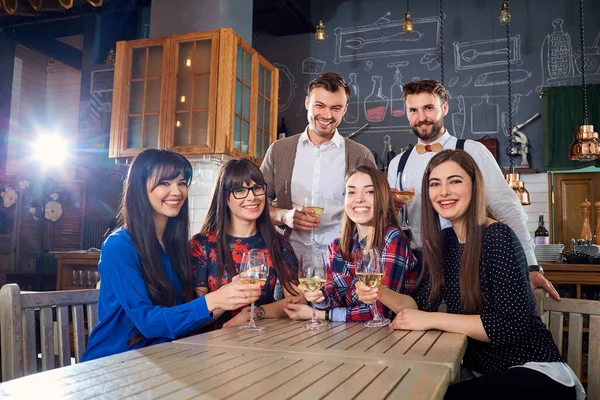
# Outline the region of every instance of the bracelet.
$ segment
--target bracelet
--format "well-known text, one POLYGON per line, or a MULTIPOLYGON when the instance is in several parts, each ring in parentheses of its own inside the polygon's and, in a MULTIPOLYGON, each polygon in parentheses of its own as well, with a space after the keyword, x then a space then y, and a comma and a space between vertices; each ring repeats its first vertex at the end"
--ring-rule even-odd
POLYGON ((541 265, 529 265, 528 267, 528 271, 531 272, 538 272, 544 275, 544 273, 543 269, 541 265))
POLYGON ((330 310, 328 309, 329 310, 325 310, 325 319, 323 319, 327 322, 331 321, 330 320, 330 310))

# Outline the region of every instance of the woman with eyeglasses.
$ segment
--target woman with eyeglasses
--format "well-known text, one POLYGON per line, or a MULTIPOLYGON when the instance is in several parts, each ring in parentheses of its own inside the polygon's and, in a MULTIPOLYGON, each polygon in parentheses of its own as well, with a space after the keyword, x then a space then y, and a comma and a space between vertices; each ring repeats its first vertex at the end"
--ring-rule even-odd
MULTIPOLYGON (((287 316, 283 309, 286 299, 275 302, 274 295, 276 279, 280 280, 286 297, 297 294, 298 262, 291 246, 275 229, 270 220, 268 207, 266 203, 266 186, 262 174, 256 165, 246 159, 234 159, 227 162, 220 170, 213 189, 212 199, 201 232, 193 237, 190 242, 195 289, 198 296, 204 296, 237 279, 242 256, 246 252, 254 249, 264 252, 269 268, 268 278, 255 307, 255 318, 279 318, 287 316)), ((246 323, 250 315, 250 306, 245 308, 231 311, 220 310, 213 313, 213 329, 241 325, 246 323)))
POLYGON ((211 321, 211 313, 224 309, 235 309, 250 303, 259 296, 259 285, 232 284, 201 298, 195 298, 189 266, 188 231, 188 186, 192 176, 192 168, 188 160, 181 155, 167 150, 147 149, 137 155, 131 165, 125 182, 119 215, 119 227, 104 241, 98 267, 102 280, 98 303, 98 324, 91 333, 82 361, 90 360, 169 341, 188 334, 211 321))

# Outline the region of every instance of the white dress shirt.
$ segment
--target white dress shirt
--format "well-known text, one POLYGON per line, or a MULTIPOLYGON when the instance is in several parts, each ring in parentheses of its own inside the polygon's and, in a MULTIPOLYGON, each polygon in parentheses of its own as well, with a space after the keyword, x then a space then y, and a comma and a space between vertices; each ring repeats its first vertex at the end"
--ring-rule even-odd
MULTIPOLYGON (((472 156, 481 170, 485 186, 485 198, 493 213, 499 220, 507 225, 513 230, 523 246, 529 265, 538 265, 534 252, 534 242, 527 228, 528 217, 514 192, 507 183, 499 166, 489 150, 480 142, 473 140, 466 140, 464 150, 472 156)), ((416 193, 413 199, 407 204, 409 224, 412 228, 413 239, 411 245, 412 249, 422 250, 421 228, 420 224, 421 212, 421 190, 422 180, 427 164, 436 153, 431 151, 419 155, 413 147, 403 172, 407 175, 407 184, 403 184, 404 189, 414 188, 416 193)), ((399 188, 397 181, 397 172, 401 154, 391 160, 388 170, 388 181, 391 188, 399 188)), ((456 148, 457 138, 449 134, 447 130, 444 134, 432 143, 440 143, 444 150, 456 148)), ((451 226, 450 222, 440 217, 441 227, 443 229, 451 226)), ((419 140, 419 144, 425 144, 419 140)))
MULTIPOLYGON (((340 236, 341 218, 344 202, 344 182, 346 165, 345 142, 337 130, 330 141, 318 147, 310 141, 307 131, 306 129, 299 138, 292 176, 291 187, 291 196, 294 207, 304 206, 306 199, 310 200, 312 190, 319 190, 322 194, 324 202, 324 211, 320 219, 320 223, 315 229, 315 239, 323 248, 340 236)), ((293 229, 290 236, 290 242, 297 256, 309 254, 310 247, 304 244, 310 242, 311 232, 293 229)))

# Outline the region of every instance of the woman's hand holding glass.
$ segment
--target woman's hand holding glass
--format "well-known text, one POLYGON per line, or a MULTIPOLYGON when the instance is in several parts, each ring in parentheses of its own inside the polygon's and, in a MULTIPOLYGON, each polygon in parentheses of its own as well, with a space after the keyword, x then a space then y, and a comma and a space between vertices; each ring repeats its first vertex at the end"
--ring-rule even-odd
POLYGON ((320 329, 321 323, 316 318, 315 302, 321 301, 325 300, 320 289, 326 285, 327 279, 327 263, 323 254, 316 252, 312 252, 311 256, 304 258, 300 257, 299 274, 299 279, 300 283, 299 288, 303 293, 307 300, 310 298, 316 300, 312 302, 312 320, 303 326, 310 330, 320 329))
POLYGON ((367 286, 359 281, 355 285, 355 291, 358 297, 359 301, 366 304, 374 304, 379 298, 379 287, 372 288, 367 286))
POLYGON ((205 297, 208 311, 212 313, 218 309, 227 310, 233 310, 247 305, 256 301, 260 297, 261 291, 261 286, 257 284, 228 283, 217 290, 206 294, 205 297))
MULTIPOLYGON (((367 250, 363 250, 359 258, 357 254, 356 261, 356 275, 359 282, 368 287, 373 288, 378 288, 380 285, 384 275, 384 266, 378 250, 373 248, 367 250)), ((364 326, 371 327, 381 327, 390 324, 390 320, 386 318, 381 318, 376 306, 376 301, 370 305, 373 316, 373 320, 366 322, 364 326)))

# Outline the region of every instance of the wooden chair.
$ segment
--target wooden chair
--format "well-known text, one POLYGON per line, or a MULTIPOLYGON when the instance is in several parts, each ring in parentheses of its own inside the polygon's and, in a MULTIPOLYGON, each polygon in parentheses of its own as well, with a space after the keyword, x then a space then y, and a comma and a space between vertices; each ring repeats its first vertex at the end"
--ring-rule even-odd
POLYGON ((582 340, 584 329, 583 325, 584 315, 589 316, 588 362, 587 375, 587 399, 600 399, 600 301, 564 298, 560 302, 545 296, 543 290, 536 288, 535 293, 537 310, 548 327, 558 348, 562 354, 563 347, 563 325, 564 313, 568 313, 568 331, 567 356, 563 355, 572 369, 583 383, 582 376, 582 340))
POLYGON ((86 347, 86 333, 83 325, 87 323, 87 332, 91 332, 98 320, 97 308, 99 289, 45 292, 21 292, 17 284, 5 284, 0 290, 0 316, 2 372, 2 380, 5 381, 38 372, 38 352, 36 348, 36 337, 41 345, 41 371, 71 364, 71 345, 69 311, 71 315, 73 334, 73 356, 78 363, 86 347), (36 328, 36 312, 39 312, 39 332, 36 328))

